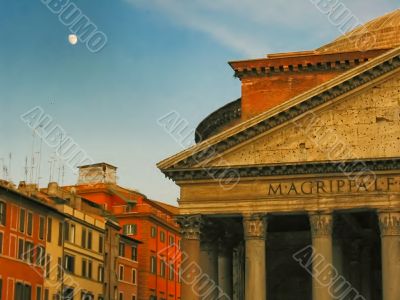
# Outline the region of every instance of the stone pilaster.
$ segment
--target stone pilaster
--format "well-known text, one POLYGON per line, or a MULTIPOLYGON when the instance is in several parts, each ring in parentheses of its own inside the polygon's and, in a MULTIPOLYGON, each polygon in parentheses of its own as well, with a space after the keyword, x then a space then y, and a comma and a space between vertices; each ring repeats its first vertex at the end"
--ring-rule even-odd
POLYGON ((245 245, 245 300, 266 300, 266 293, 267 289, 266 282, 266 247, 265 242, 267 231, 267 221, 265 215, 247 215, 243 217, 243 221, 245 245))
POLYGON ((313 288, 313 300, 332 300, 332 297, 330 293, 329 288, 332 282, 333 266, 333 245, 332 241, 333 221, 333 217, 331 213, 311 213, 309 216, 312 238, 314 261, 319 263, 313 264, 313 280, 312 284, 313 288))
POLYGON ((385 300, 396 300, 400 299, 400 286, 398 282, 400 275, 400 212, 378 212, 381 235, 382 259, 382 267, 383 299, 385 300))
POLYGON ((181 244, 182 257, 181 268, 181 299, 190 300, 201 300, 203 291, 199 290, 197 279, 202 275, 202 271, 200 259, 200 236, 202 227, 204 222, 202 216, 198 215, 190 215, 188 216, 178 216, 177 221, 181 228, 182 239, 181 244))

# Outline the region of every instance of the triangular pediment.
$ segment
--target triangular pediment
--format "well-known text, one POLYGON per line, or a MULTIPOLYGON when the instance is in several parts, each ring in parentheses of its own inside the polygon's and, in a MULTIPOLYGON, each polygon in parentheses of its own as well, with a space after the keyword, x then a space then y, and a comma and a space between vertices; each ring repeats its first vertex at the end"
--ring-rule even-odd
POLYGON ((289 164, 303 162, 314 162, 365 159, 379 159, 396 157, 400 156, 400 73, 382 83, 370 87, 356 94, 337 101, 333 101, 328 105, 320 109, 311 110, 300 117, 275 128, 222 153, 216 157, 200 163, 195 166, 215 166, 219 167, 230 166, 241 166, 275 164, 282 163, 289 164))
POLYGON ((399 100, 400 82, 400 48, 390 51, 319 86, 245 122, 238 125, 159 163, 158 167, 164 172, 192 169, 197 169, 205 167, 259 165, 282 163, 289 163, 338 160, 346 159, 398 157, 400 146, 399 100), (341 154, 337 149, 333 157, 332 147, 334 134, 344 148, 341 154), (320 139, 326 135, 325 141, 320 139))

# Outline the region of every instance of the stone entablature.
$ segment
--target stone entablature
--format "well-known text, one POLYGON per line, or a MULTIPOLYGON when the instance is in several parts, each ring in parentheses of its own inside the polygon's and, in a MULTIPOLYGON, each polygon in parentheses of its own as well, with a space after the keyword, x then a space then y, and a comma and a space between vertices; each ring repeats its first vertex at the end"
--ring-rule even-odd
POLYGON ((219 181, 213 180, 199 180, 195 182, 180 182, 181 192, 180 211, 184 214, 188 213, 195 214, 233 214, 262 213, 266 212, 275 213, 298 212, 326 210, 367 209, 388 209, 394 207, 400 207, 400 170, 393 170, 363 174, 356 174, 352 177, 345 174, 324 174, 289 176, 255 177, 243 178, 230 189, 222 189, 219 181), (309 193, 312 187, 314 193, 309 193), (280 184, 281 190, 277 189, 280 184), (303 193, 301 190, 303 184, 303 193))

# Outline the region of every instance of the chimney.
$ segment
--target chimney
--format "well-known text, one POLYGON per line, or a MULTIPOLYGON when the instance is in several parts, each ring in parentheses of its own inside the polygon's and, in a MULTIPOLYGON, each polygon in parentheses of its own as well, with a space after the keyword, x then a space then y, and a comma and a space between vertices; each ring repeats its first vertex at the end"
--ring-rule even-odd
POLYGON ((57 182, 50 182, 48 185, 48 190, 47 192, 49 196, 57 196, 58 194, 59 187, 57 182))
POLYGON ((24 181, 21 181, 18 186, 18 190, 22 192, 28 194, 26 195, 31 195, 39 191, 39 188, 37 184, 33 184, 33 183, 28 184, 24 181))
POLYGON ((78 185, 86 185, 84 184, 92 185, 100 183, 115 184, 117 183, 116 173, 117 167, 111 165, 106 163, 96 163, 98 164, 87 165, 79 167, 79 172, 78 185))

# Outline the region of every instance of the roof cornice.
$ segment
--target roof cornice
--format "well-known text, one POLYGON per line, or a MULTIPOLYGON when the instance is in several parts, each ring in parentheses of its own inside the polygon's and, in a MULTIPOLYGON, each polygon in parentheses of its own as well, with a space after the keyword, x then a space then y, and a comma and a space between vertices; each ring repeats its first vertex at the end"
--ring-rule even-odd
POLYGON ((195 180, 209 180, 217 178, 224 178, 226 174, 229 174, 228 170, 237 174, 238 178, 260 177, 277 176, 303 175, 308 174, 351 174, 356 172, 375 171, 373 172, 400 170, 400 157, 395 158, 381 159, 350 160, 342 161, 307 162, 285 164, 274 164, 260 165, 240 166, 218 167, 209 168, 206 170, 202 168, 176 170, 172 169, 165 171, 166 176, 180 182, 195 180))
POLYGON ((376 79, 392 72, 400 66, 400 47, 389 51, 375 58, 368 62, 346 72, 321 85, 314 88, 246 121, 235 126, 169 158, 158 163, 157 166, 164 172, 170 169, 180 169, 189 168, 200 162, 210 158, 216 153, 221 153, 232 147, 237 145, 292 119, 297 117, 306 112, 341 96, 357 90, 376 79))

